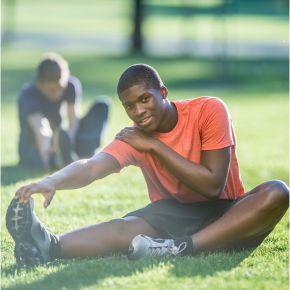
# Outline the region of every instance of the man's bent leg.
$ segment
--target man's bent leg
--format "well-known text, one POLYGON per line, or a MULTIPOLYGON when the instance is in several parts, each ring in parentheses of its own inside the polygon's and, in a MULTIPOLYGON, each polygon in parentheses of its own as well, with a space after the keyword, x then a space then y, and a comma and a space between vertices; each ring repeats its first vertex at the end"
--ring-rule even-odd
POLYGON ((266 234, 271 232, 287 210, 289 206, 289 189, 282 181, 270 181, 262 184, 253 189, 234 205, 220 218, 200 231, 192 235, 193 247, 198 251, 207 251, 231 248, 234 245, 243 243, 266 234))
POLYGON ((76 134, 75 145, 75 151, 80 158, 88 158, 92 156, 94 152, 100 145, 101 140, 101 136, 108 118, 109 107, 109 103, 105 101, 96 101, 90 109, 89 111, 80 121, 78 130, 76 134))
POLYGON ((143 234, 153 237, 158 237, 159 235, 157 231, 153 228, 143 219, 136 217, 127 217, 122 219, 117 219, 85 227, 60 235, 59 237, 61 248, 61 255, 63 258, 84 257, 88 257, 104 255, 116 252, 120 252, 127 253, 130 244, 132 240, 136 235, 143 234))
POLYGON ((209 251, 238 249, 258 246, 263 240, 274 228, 285 213, 289 205, 289 189, 282 181, 269 181, 258 186, 240 199, 222 216, 206 227, 190 236, 186 236, 175 239, 153 239, 150 237, 139 235, 135 237, 130 246, 128 258, 136 260, 148 256, 162 256, 191 255, 203 251, 209 252, 209 251))

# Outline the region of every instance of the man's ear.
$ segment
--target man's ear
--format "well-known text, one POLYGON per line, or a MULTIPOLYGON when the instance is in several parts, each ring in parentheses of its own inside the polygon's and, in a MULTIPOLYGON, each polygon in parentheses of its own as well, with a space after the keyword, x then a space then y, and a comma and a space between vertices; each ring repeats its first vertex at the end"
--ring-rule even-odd
POLYGON ((161 90, 161 94, 164 99, 166 99, 168 94, 168 90, 167 87, 163 86, 162 86, 160 90, 161 90))

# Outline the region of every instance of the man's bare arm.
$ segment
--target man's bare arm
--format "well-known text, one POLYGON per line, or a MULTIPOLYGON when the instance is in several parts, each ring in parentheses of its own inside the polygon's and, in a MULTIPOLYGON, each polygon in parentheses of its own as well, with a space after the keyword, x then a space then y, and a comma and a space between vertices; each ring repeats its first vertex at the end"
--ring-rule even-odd
POLYGON ((101 152, 89 159, 84 159, 76 161, 67 166, 66 167, 47 177, 45 179, 53 184, 56 190, 69 189, 74 189, 83 187, 89 184, 95 180, 103 178, 108 175, 114 172, 120 168, 120 166, 116 159, 110 155, 106 153, 101 152))
POLYGON ((42 193, 45 199, 44 206, 47 207, 50 203, 54 195, 56 190, 69 189, 74 189, 83 187, 89 184, 95 180, 102 178, 120 169, 120 166, 117 160, 109 154, 101 152, 89 159, 79 160, 74 162, 53 174, 35 183, 30 184, 23 186, 17 190, 16 195, 20 200, 22 202, 27 202, 29 198, 32 194, 38 193, 42 193))
POLYGON ((186 159, 162 143, 160 142, 153 151, 153 153, 168 170, 178 179, 184 184, 193 190, 208 198, 218 198, 221 193, 223 192, 227 177, 230 160, 231 148, 227 147, 222 149, 202 151, 201 156, 201 163, 198 164, 186 159))
POLYGON ((47 169, 48 169, 49 164, 49 160, 52 153, 52 145, 51 141, 53 133, 49 123, 47 119, 43 115, 39 113, 34 113, 36 114, 29 115, 28 118, 28 123, 29 125, 32 129, 35 137, 36 145, 43 163, 46 170, 47 169))
POLYGON ((73 141, 78 128, 79 122, 78 114, 79 114, 80 107, 80 103, 78 102, 74 104, 72 103, 67 103, 67 109, 68 123, 69 127, 68 129, 68 133, 72 141, 73 141))
POLYGON ((194 162, 186 159, 170 148, 162 142, 143 132, 139 129, 135 127, 130 127, 122 130, 116 137, 118 139, 128 143, 138 150, 149 152, 158 158, 163 166, 167 168, 169 172, 182 182, 184 184, 194 191, 208 198, 217 198, 222 192, 226 182, 230 160, 231 150, 230 146, 222 149, 214 150, 202 151, 201 156, 200 164, 194 162))

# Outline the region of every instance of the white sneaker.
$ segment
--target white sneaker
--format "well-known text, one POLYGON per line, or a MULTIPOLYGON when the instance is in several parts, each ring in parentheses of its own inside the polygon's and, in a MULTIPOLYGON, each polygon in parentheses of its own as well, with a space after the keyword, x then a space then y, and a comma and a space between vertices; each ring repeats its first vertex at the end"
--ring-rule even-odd
POLYGON ((179 255, 183 251, 184 251, 187 245, 185 241, 178 246, 174 245, 174 240, 170 239, 154 239, 149 237, 145 235, 137 235, 132 241, 129 247, 128 255, 127 255, 129 260, 137 260, 146 257, 151 256, 175 256, 179 255))

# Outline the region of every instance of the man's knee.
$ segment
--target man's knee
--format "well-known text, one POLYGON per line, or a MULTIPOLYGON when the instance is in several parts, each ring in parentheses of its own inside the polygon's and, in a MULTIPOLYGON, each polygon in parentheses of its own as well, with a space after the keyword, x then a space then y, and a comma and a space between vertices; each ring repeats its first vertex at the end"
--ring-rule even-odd
POLYGON ((127 240, 132 240, 136 235, 141 234, 154 235, 155 231, 143 220, 139 218, 132 219, 128 219, 118 218, 117 219, 113 219, 108 222, 111 226, 112 228, 112 232, 116 239, 123 240, 127 242, 127 240))
POLYGON ((269 210, 286 210, 289 206, 289 189, 285 183, 279 180, 273 180, 268 183, 263 193, 263 202, 261 203, 262 209, 269 210))
POLYGON ((133 230, 131 225, 125 220, 121 218, 115 218, 117 219, 113 219, 107 222, 108 223, 110 224, 110 228, 112 229, 112 233, 116 238, 120 238, 128 236, 132 231, 133 230))
POLYGON ((107 120, 109 111, 109 102, 103 101, 96 101, 91 108, 90 112, 91 112, 96 116, 98 116, 99 120, 97 121, 101 122, 101 121, 103 122, 107 120))

